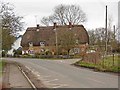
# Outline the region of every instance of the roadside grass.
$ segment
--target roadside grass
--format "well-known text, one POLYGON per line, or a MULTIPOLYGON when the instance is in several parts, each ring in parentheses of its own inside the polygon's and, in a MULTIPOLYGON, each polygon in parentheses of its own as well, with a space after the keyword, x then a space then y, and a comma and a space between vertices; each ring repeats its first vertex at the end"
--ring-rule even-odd
POLYGON ((112 56, 108 56, 108 57, 102 59, 99 63, 95 64, 96 63, 91 63, 83 61, 80 61, 75 64, 75 65, 88 68, 97 70, 98 71, 111 72, 120 72, 120 62, 119 58, 120 58, 119 56, 115 56, 113 61, 113 57, 112 56))
POLYGON ((120 59, 119 61, 120 57, 119 56, 115 56, 113 60, 113 56, 108 56, 110 57, 105 57, 107 58, 103 59, 101 63, 103 67, 104 68, 108 71, 115 72, 120 72, 120 64, 119 66, 120 62, 120 59))
POLYGON ((1 60, 0 63, 0 78, 2 74, 2 69, 3 65, 1 60))
POLYGON ((5 61, 4 63, 2 59, 0 62, 0 78, 2 75, 2 70, 5 64, 5 61))

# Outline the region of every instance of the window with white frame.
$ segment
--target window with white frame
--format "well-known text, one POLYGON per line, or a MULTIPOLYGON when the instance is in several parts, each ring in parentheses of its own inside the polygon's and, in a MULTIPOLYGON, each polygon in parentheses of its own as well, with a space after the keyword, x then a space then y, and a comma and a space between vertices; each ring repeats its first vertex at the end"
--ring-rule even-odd
POLYGON ((43 41, 41 41, 40 44, 40 46, 45 46, 45 42, 43 41))
POLYGON ((34 51, 32 50, 27 51, 30 53, 28 54, 34 54, 34 51))
POLYGON ((29 45, 29 47, 33 47, 33 42, 30 42, 29 45))
POLYGON ((80 49, 78 48, 74 48, 74 53, 76 54, 80 53, 80 49))

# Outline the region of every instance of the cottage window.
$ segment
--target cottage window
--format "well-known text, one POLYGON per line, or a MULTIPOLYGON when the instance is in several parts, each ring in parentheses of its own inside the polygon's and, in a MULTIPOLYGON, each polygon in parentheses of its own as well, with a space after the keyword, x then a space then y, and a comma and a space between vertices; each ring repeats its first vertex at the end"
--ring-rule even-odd
POLYGON ((45 46, 45 42, 40 42, 40 46, 45 46))
POLYGON ((80 53, 80 49, 78 48, 74 48, 74 53, 76 54, 80 53))
POLYGON ((27 51, 30 53, 28 54, 34 54, 34 51, 32 50, 27 51))
POLYGON ((33 43, 31 41, 29 44, 29 47, 32 47, 33 45, 33 43))

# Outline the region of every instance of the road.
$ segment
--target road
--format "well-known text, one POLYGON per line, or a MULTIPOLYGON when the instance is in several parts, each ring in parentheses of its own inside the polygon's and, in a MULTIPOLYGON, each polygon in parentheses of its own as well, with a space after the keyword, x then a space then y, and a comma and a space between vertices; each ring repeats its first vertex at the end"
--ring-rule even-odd
POLYGON ((4 58, 7 60, 19 62, 26 66, 29 70, 30 69, 47 87, 52 88, 118 88, 118 76, 116 75, 105 73, 100 72, 96 72, 86 69, 75 67, 71 65, 70 64, 75 61, 78 61, 76 60, 64 60, 66 61, 60 60, 48 60, 32 59, 15 58, 4 58))

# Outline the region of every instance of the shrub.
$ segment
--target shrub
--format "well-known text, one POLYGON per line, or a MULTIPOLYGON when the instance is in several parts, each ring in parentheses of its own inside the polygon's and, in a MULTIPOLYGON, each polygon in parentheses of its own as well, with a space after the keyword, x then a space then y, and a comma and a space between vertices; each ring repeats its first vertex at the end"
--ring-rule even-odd
POLYGON ((2 57, 5 57, 6 53, 5 51, 2 51, 2 57))
POLYGON ((52 55, 52 52, 48 51, 46 51, 46 55, 52 55))

